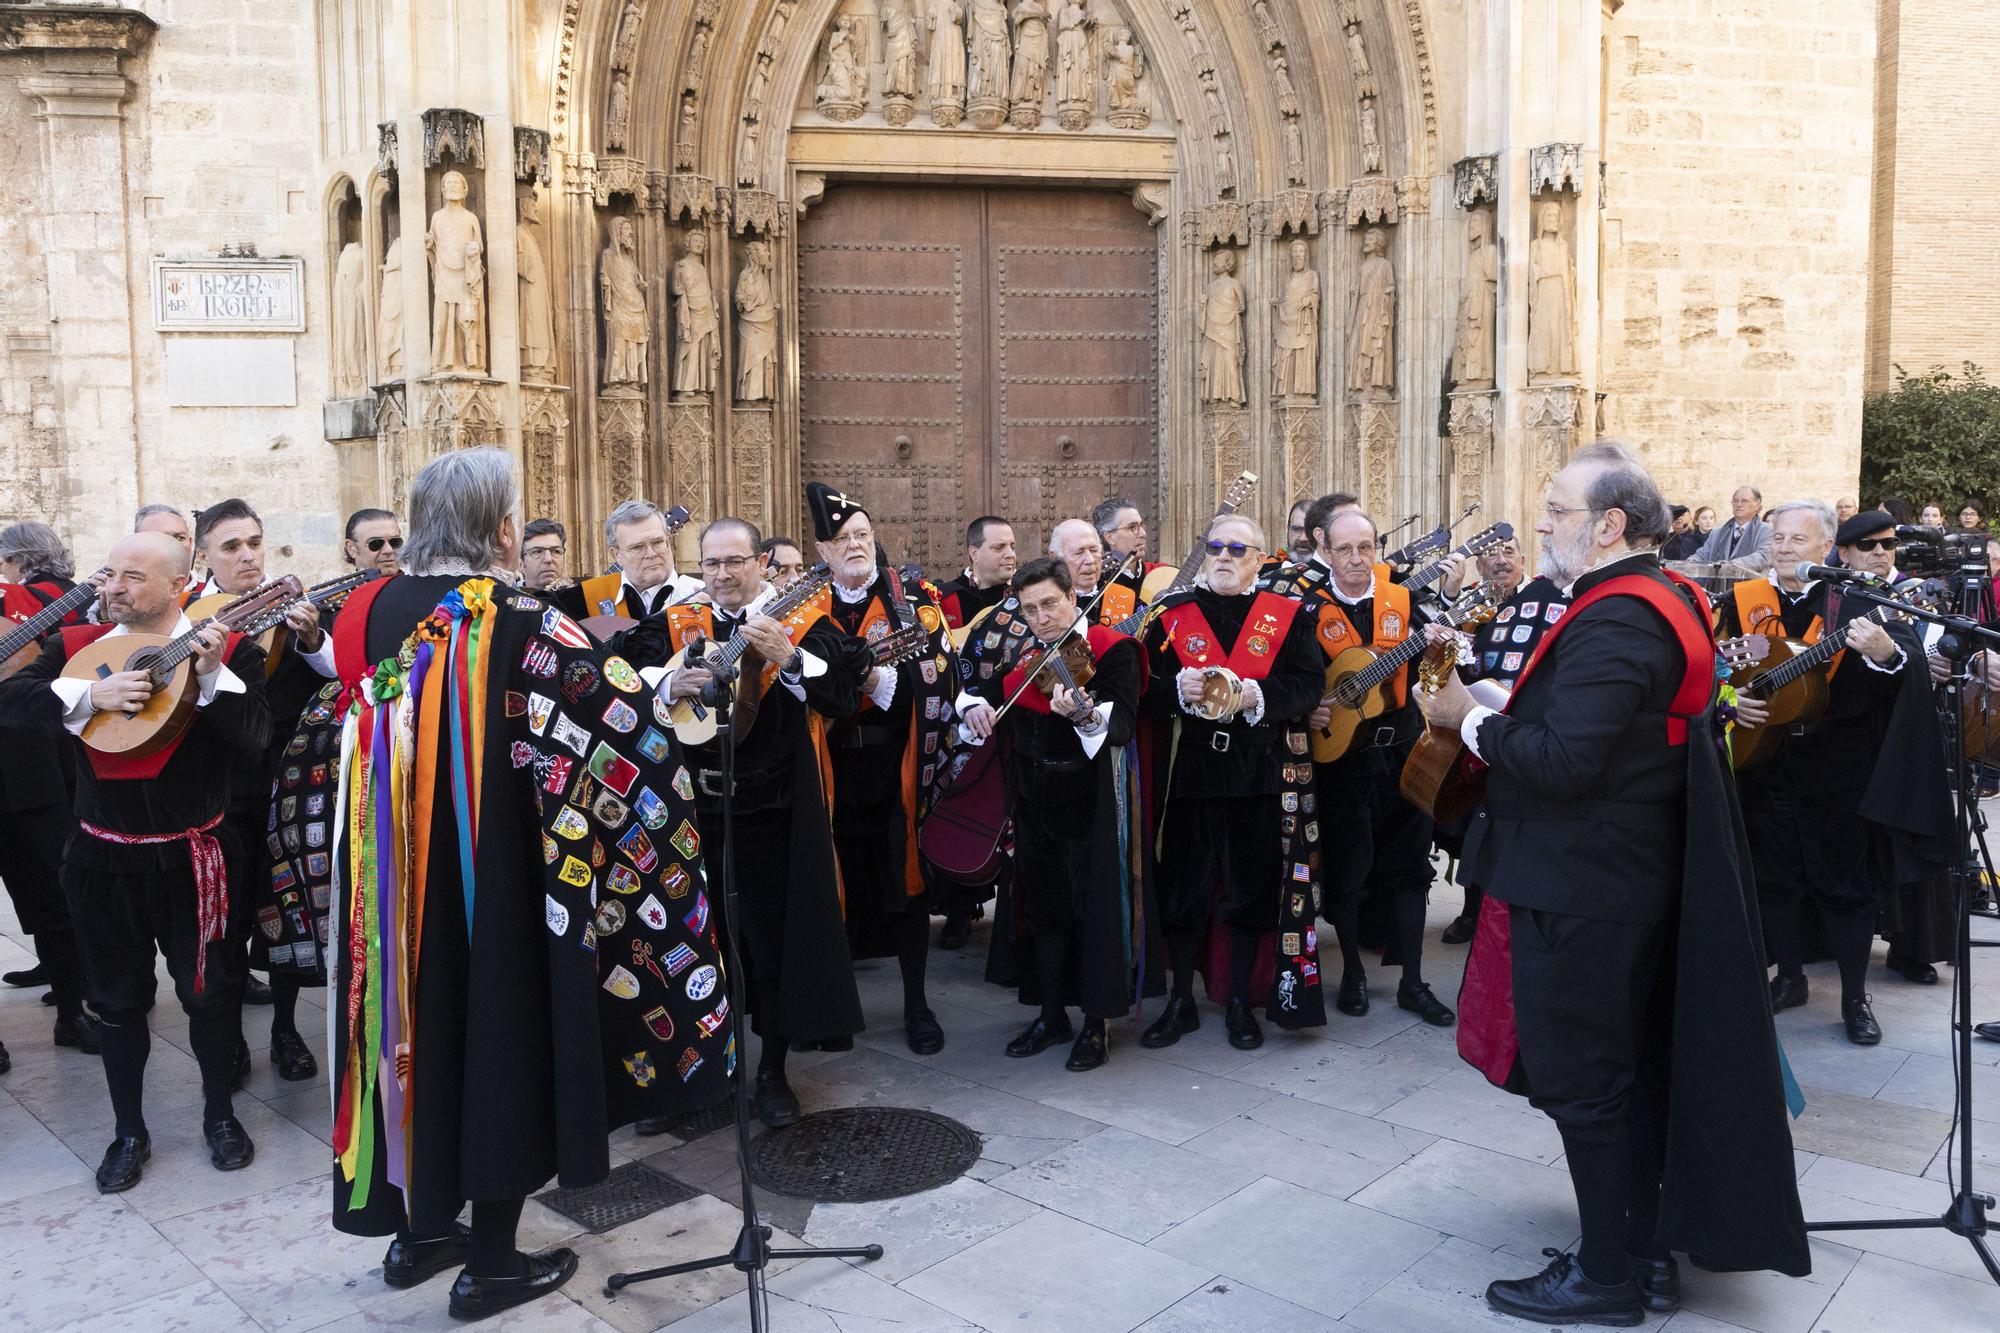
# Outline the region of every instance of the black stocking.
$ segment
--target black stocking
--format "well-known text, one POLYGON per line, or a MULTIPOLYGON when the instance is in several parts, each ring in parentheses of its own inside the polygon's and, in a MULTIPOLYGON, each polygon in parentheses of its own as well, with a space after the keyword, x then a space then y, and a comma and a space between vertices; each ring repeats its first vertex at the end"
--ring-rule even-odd
POLYGON ((926 990, 926 972, 929 943, 929 918, 927 912, 917 909, 906 909, 896 922, 898 960, 903 984, 905 1013, 927 1007, 926 990))
POLYGON ((1572 1130, 1561 1131, 1578 1206, 1581 1232, 1578 1261, 1586 1277, 1597 1284, 1616 1285, 1630 1278, 1624 1254, 1627 1241, 1627 1212, 1631 1197, 1632 1173, 1631 1141, 1624 1132, 1609 1138, 1579 1139, 1572 1130))
POLYGON ((1839 969, 1843 1003, 1864 998, 1866 987, 1866 971, 1872 952, 1874 928, 1874 912, 1872 907, 1856 911, 1839 911, 1822 906, 1822 914, 1839 969))
POLYGON ((144 1073, 150 1050, 150 1035, 143 1012, 119 1015, 115 1022, 111 1015, 103 1016, 100 1037, 102 1059, 115 1120, 115 1133, 121 1137, 142 1135, 146 1132, 142 1109, 144 1073))
POLYGON ((1778 901, 1766 898, 1761 901, 1760 906, 1766 941, 1775 960, 1779 976, 1797 979, 1803 977, 1803 947, 1801 938, 1800 909, 1797 901, 1778 901))
POLYGON ((189 1039, 200 1070, 204 1101, 204 1123, 210 1123, 233 1116, 232 1098, 236 1080, 236 1053, 240 1039, 240 1008, 235 1003, 189 1012, 189 1039))
POLYGON ((38 933, 33 937, 37 955, 46 970, 59 1019, 74 1019, 81 1014, 85 987, 83 966, 72 927, 65 926, 58 929, 38 933))
POLYGON ((1396 890, 1393 895, 1393 904, 1402 971, 1402 987, 1412 989, 1422 984, 1421 959, 1426 912, 1426 893, 1423 888, 1396 890))
POLYGON ((1247 1000, 1251 978, 1261 934, 1254 929, 1230 926, 1230 963, 1229 996, 1231 1000, 1247 1000))
POLYGON ((784 1076, 789 1043, 789 1039, 783 1036, 767 1035, 763 1038, 759 1064, 759 1074, 770 1073, 780 1077, 784 1076))
POLYGON ((297 1034, 296 1021, 296 1009, 300 988, 296 979, 274 972, 270 976, 270 989, 272 996, 272 1020, 271 1029, 274 1037, 281 1033, 297 1034))
POLYGON ((1167 936, 1170 966, 1172 974, 1171 998, 1193 1001, 1193 981, 1198 940, 1198 936, 1187 933, 1174 933, 1167 936))
POLYGON ((1051 1027, 1060 1027, 1066 1020, 1065 989, 1069 939, 1065 932, 1036 932, 1033 938, 1043 1021, 1051 1027))
POLYGON ((1340 951, 1344 970, 1351 972, 1359 971, 1363 965, 1360 948, 1359 933, 1359 902, 1349 902, 1335 905, 1330 917, 1340 951))
POLYGON ((466 1272, 482 1277, 518 1277, 525 1269, 524 1258, 517 1249, 517 1230, 524 1203, 522 1198, 500 1201, 475 1201, 472 1205, 470 1236, 466 1272))

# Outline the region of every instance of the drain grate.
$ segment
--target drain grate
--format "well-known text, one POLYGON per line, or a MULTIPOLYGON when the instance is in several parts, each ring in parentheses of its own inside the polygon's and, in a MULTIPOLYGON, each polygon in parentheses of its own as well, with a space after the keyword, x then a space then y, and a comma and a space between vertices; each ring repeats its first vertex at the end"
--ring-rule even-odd
POLYGON ((734 1121, 734 1093, 708 1106, 677 1113, 663 1119, 663 1131, 685 1140, 690 1141, 731 1125, 734 1121))
POLYGON ((828 1202, 863 1202, 903 1196, 935 1188, 961 1176, 980 1156, 981 1140, 973 1130, 958 1122, 930 1112, 905 1108, 859 1107, 816 1113, 787 1128, 766 1133, 751 1145, 753 1176, 758 1184, 788 1196, 828 1202))
POLYGON ((699 1191, 638 1161, 618 1166, 599 1184, 571 1189, 555 1188, 535 1197, 537 1201, 584 1226, 589 1232, 598 1235, 664 1208, 696 1197, 699 1191))

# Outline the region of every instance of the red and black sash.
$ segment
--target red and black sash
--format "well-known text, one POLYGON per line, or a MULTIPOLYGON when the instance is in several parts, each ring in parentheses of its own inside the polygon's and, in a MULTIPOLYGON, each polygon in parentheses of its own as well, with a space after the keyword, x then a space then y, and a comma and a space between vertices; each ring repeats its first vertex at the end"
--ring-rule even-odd
MULTIPOLYGON (((1018 704, 1032 712, 1046 714, 1052 711, 1049 697, 1038 684, 1029 684, 1022 690, 1025 673, 1024 666, 1017 665, 1004 676, 1002 698, 1015 698, 1019 689, 1018 704)), ((1087 625, 1088 641, 1093 661, 1100 661, 1110 648, 1129 637, 1101 625, 1087 625)))
POLYGON ((1168 641, 1185 668, 1224 665, 1241 679, 1262 679, 1268 675, 1302 604, 1269 591, 1256 593, 1235 643, 1225 655, 1220 649, 1219 639, 1193 598, 1165 610, 1160 618, 1166 624, 1168 641))
MULTIPOLYGON (((142 780, 156 778, 176 751, 187 733, 185 729, 162 748, 143 757, 101 752, 85 744, 84 750, 94 774, 101 780, 142 780)), ((80 649, 110 633, 116 627, 109 624, 64 627, 60 632, 65 659, 72 657, 80 649)), ((223 653, 225 663, 242 641, 241 635, 232 632, 227 637, 223 653)))

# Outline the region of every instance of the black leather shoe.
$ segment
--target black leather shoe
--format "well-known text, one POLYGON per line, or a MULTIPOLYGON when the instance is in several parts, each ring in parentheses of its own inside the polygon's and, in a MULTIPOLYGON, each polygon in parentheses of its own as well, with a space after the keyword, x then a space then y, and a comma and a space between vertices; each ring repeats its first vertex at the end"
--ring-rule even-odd
POLYGON ((1251 1007, 1245 999, 1238 997, 1230 999, 1225 1014, 1225 1025, 1230 1045, 1237 1050, 1252 1050, 1261 1047, 1264 1040, 1263 1033, 1251 1007))
POLYGON ((241 988, 241 1002, 250 1005, 269 1005, 273 1003, 271 992, 269 985, 253 976, 247 976, 241 988))
POLYGON ((800 1104, 783 1071, 761 1070, 757 1073, 753 1107, 755 1112, 765 1125, 771 1128, 782 1128, 795 1123, 801 1118, 800 1104))
POLYGON ((945 919, 938 938, 938 948, 949 951, 961 949, 968 942, 971 926, 971 919, 952 916, 945 919))
POLYGON ((1469 943, 1476 933, 1477 917, 1472 915, 1460 915, 1447 925, 1440 937, 1442 943, 1455 945, 1469 943))
POLYGON ((1365 969, 1358 965, 1344 971, 1337 994, 1336 1007, 1340 1012, 1357 1017, 1366 1015, 1371 1007, 1365 969))
POLYGON ((449 1313, 454 1317, 467 1320, 480 1319, 539 1298, 562 1287, 575 1273, 578 1261, 575 1252, 567 1248, 557 1248, 538 1254, 521 1256, 526 1267, 522 1275, 507 1277, 483 1277, 462 1271, 452 1285, 449 1300, 449 1313))
POLYGON ((933 1011, 926 1006, 906 1011, 906 1038, 910 1051, 920 1055, 930 1055, 939 1052, 945 1044, 944 1033, 933 1011))
POLYGON ((672 1132, 674 1120, 670 1115, 660 1117, 642 1117, 633 1122, 634 1134, 640 1137, 650 1137, 672 1132))
POLYGON ((1890 967, 1911 983, 1922 985, 1938 985, 1939 975, 1933 964, 1906 957, 1899 957, 1888 962, 1890 967))
POLYGON ((1869 1046, 1879 1044, 1882 1038, 1882 1032, 1873 1014, 1870 997, 1865 996, 1855 1001, 1842 1001, 1843 1021, 1848 1039, 1856 1045, 1869 1046))
POLYGON ((1793 977, 1782 974, 1773 977, 1768 986, 1773 1014, 1789 1009, 1806 1005, 1809 995, 1809 984, 1804 976, 1793 977))
POLYGON ((1066 1014, 1058 1025, 1052 1025, 1043 1017, 1039 1016, 1005 1046, 1005 1055, 1014 1058, 1025 1058, 1033 1056, 1060 1042, 1070 1040, 1075 1034, 1066 1014))
POLYGON ((1200 1022, 1198 1010, 1192 998, 1170 996, 1157 1019, 1143 1032, 1139 1040, 1142 1048, 1157 1049, 1174 1045, 1183 1035, 1199 1030, 1200 1022))
POLYGON ((142 1169, 150 1157, 150 1137, 143 1131, 135 1136, 118 1136, 109 1146, 95 1175, 96 1184, 100 1193, 116 1193, 130 1189, 141 1180, 142 1169))
MULTIPOLYGON (((2000 1042, 2000 1021, 1977 1024, 1974 1028, 1975 1034, 1984 1039, 2000 1042)), ((0 1052, 0 1057, 4 1057, 4 1052, 0 1052)), ((0 1067, 0 1072, 4 1072, 4 1067, 0 1067)))
POLYGON ((280 1078, 286 1081, 300 1082, 312 1079, 318 1072, 315 1056, 297 1031, 274 1032, 270 1054, 271 1061, 277 1068, 280 1078))
POLYGON ((1680 1301, 1679 1272, 1677 1262, 1670 1255, 1661 1259, 1650 1259, 1628 1255, 1628 1263, 1634 1282, 1639 1289, 1641 1300, 1647 1309, 1658 1312, 1672 1312, 1678 1309, 1680 1301))
POLYGON ((53 1041, 55 1045, 75 1048, 85 1054, 94 1055, 101 1054, 98 1021, 86 1013, 80 1013, 70 1018, 58 1017, 54 1024, 53 1041))
POLYGON ((58 1003, 53 990, 44 993, 41 997, 41 1004, 49 1006, 54 1006, 58 1003))
POLYGON ((405 1288, 417 1285, 446 1269, 464 1265, 469 1247, 469 1228, 455 1222, 453 1230, 442 1237, 406 1240, 399 1238, 393 1240, 383 1259, 383 1281, 390 1287, 405 1288))
POLYGON ((30 968, 0 973, 0 982, 10 987, 23 988, 45 987, 50 985, 50 978, 45 965, 38 963, 30 968))
POLYGON ((250 1165, 254 1158, 254 1144, 236 1117, 231 1116, 203 1124, 203 1133, 211 1153, 211 1164, 220 1171, 240 1170, 250 1165))
POLYGON ((1101 1020, 1086 1020, 1073 1045, 1065 1064, 1066 1069, 1073 1072, 1083 1072, 1095 1069, 1104 1064, 1108 1055, 1108 1039, 1105 1022, 1101 1020))
POLYGON ((1645 1321, 1645 1309, 1638 1286, 1630 1278, 1610 1286, 1589 1281, 1571 1253, 1546 1248, 1541 1252, 1553 1260, 1542 1272, 1529 1278, 1492 1282, 1485 1291, 1487 1302, 1496 1310, 1515 1317, 1545 1324, 1587 1324, 1624 1327, 1637 1326, 1645 1321))
POLYGON ((1455 1023, 1455 1013, 1435 996, 1428 984, 1420 983, 1413 986, 1399 985, 1397 996, 1398 1008, 1418 1014, 1423 1021, 1433 1026, 1450 1027, 1455 1023))

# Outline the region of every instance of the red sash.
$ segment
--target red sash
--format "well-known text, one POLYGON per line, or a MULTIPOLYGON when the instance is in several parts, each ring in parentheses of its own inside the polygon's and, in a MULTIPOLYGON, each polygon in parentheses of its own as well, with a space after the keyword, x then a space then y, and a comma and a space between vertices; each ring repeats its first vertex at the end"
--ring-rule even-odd
MULTIPOLYGON (((1024 666, 1017 666, 1004 677, 1002 698, 1014 698, 1016 690, 1021 690, 1018 700, 1019 705, 1035 713, 1046 714, 1052 712, 1050 700, 1038 684, 1030 684, 1023 690, 1024 666)), ((1129 637, 1101 625, 1091 624, 1087 626, 1088 641, 1093 661, 1101 660, 1105 652, 1113 646, 1129 637)))
POLYGON ((334 624, 333 637, 336 675, 350 693, 365 678, 372 674, 375 664, 366 660, 366 629, 372 601, 399 575, 391 574, 362 584, 348 595, 334 624))
MULTIPOLYGON (((1257 593, 1233 647, 1222 662, 1242 680, 1266 678, 1300 608, 1300 602, 1268 591, 1257 593)), ((1204 617, 1196 600, 1192 598, 1163 612, 1160 617, 1167 627, 1167 637, 1183 667, 1196 668, 1217 664, 1215 659, 1220 656, 1218 638, 1204 617)))
MULTIPOLYGON (((144 757, 100 752, 85 744, 84 751, 96 776, 105 780, 141 780, 157 778, 187 733, 184 729, 167 746, 144 757)), ((64 627, 60 630, 65 658, 72 656, 77 650, 109 634, 115 626, 106 624, 64 627)), ((225 663, 242 640, 242 636, 232 632, 228 635, 224 650, 225 663)))

